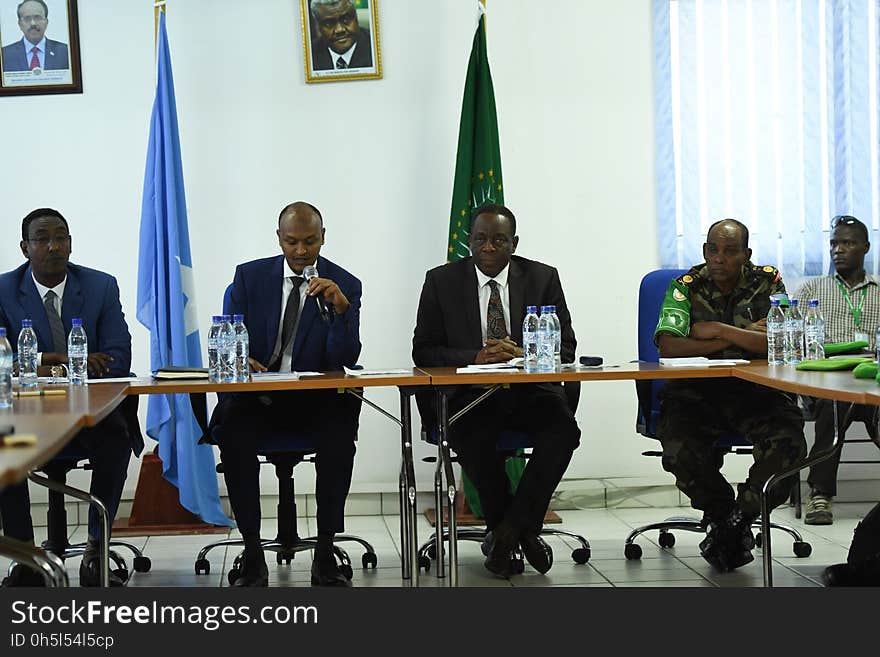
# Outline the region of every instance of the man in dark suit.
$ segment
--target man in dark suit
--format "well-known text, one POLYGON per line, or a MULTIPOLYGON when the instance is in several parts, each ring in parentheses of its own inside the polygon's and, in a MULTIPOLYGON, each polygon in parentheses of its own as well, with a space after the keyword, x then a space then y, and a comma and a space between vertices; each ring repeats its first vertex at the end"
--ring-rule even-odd
POLYGON ((356 68, 368 68, 373 66, 370 32, 358 26, 357 14, 351 0, 310 0, 310 9, 313 23, 317 28, 320 38, 313 43, 312 52, 312 70, 326 70, 356 68))
MULTIPOLYGON (((464 415, 451 427, 449 440, 461 464, 479 494, 488 529, 492 531, 491 550, 484 566, 493 573, 506 578, 510 573, 510 553, 519 543, 529 563, 543 574, 553 561, 538 536, 549 502, 579 442, 580 431, 560 384, 519 384, 498 392, 464 415), (502 458, 497 449, 498 433, 508 428, 524 431, 535 437, 535 447, 515 494, 511 496, 502 458)), ((487 204, 476 211, 468 240, 472 256, 428 271, 420 299, 413 341, 413 360, 420 368, 503 362, 522 355, 522 326, 526 305, 556 305, 561 325, 561 361, 573 362, 576 342, 557 269, 514 255, 518 242, 515 217, 507 207, 487 204)), ((485 391, 464 387, 450 398, 450 414, 455 413, 485 391)))
MULTIPOLYGON (((6 328, 10 342, 15 352, 22 319, 31 319, 38 344, 38 375, 49 375, 54 367, 67 364, 67 337, 74 318, 81 318, 89 342, 88 375, 92 378, 129 376, 131 356, 131 339, 121 306, 116 280, 108 274, 70 263, 71 239, 67 222, 57 210, 41 207, 23 218, 21 249, 28 262, 14 270, 0 275, 0 325, 6 328)), ((111 524, 119 505, 131 452, 139 454, 144 445, 139 432, 129 432, 125 414, 118 408, 95 427, 82 430, 74 440, 88 452, 92 467, 91 493, 103 501, 109 511, 111 524)), ((34 540, 27 484, 23 483, 0 491, 0 511, 6 536, 27 542, 34 540)), ((88 543, 80 568, 80 582, 85 586, 99 585, 98 550, 102 530, 97 511, 90 507, 88 526, 88 543)), ((8 585, 41 585, 43 578, 18 564, 4 583, 8 585)), ((121 581, 113 576, 113 584, 122 585, 121 581)))
MULTIPOLYGON (((359 323, 361 284, 357 278, 328 259, 319 256, 325 233, 320 212, 309 203, 299 202, 286 206, 280 213, 277 234, 283 255, 248 262, 237 267, 232 286, 229 313, 243 314, 249 330, 251 371, 332 371, 355 365, 360 354, 359 323), (320 275, 306 282, 303 276, 305 266, 315 265, 320 275)), ((333 535, 344 530, 344 507, 351 481, 361 401, 350 395, 339 395, 334 389, 263 394, 223 394, 211 418, 210 439, 219 444, 230 502, 245 545, 243 565, 235 586, 268 586, 268 573, 260 537, 260 493, 256 438, 271 431, 297 429, 317 435, 316 484, 318 540, 311 571, 312 585, 351 586, 339 569, 332 551, 333 535)))
POLYGON ((37 69, 48 70, 64 70, 70 68, 67 44, 44 37, 48 21, 48 8, 43 0, 26 0, 17 7, 18 24, 24 36, 22 40, 17 41, 2 48, 2 60, 3 70, 7 72, 17 72, 37 69))

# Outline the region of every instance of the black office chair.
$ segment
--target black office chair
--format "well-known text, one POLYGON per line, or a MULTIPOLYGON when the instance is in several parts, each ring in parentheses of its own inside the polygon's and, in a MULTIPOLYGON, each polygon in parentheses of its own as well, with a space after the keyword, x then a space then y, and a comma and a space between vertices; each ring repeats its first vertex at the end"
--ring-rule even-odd
MULTIPOLYGON (((264 458, 261 464, 268 463, 274 465, 279 484, 279 502, 277 506, 278 533, 275 539, 262 541, 263 549, 275 552, 277 564, 290 564, 297 552, 314 549, 317 545, 317 536, 302 538, 298 535, 293 470, 296 465, 304 461, 313 461, 317 448, 317 441, 321 438, 298 430, 285 429, 258 436, 258 455, 264 458)), ((371 544, 357 536, 345 534, 334 535, 334 551, 340 562, 340 570, 347 579, 351 580, 353 572, 349 555, 335 544, 342 542, 355 542, 363 546, 362 565, 364 569, 377 567, 377 556, 371 544)), ((244 546, 243 539, 227 539, 209 544, 202 548, 198 555, 194 565, 196 574, 209 574, 211 567, 206 555, 214 548, 229 546, 244 546)), ((227 575, 230 585, 240 576, 243 552, 237 555, 227 575)), ((231 300, 231 285, 225 289, 223 307, 228 310, 231 300)), ((223 463, 218 463, 215 470, 219 473, 223 472, 223 463)), ((207 418, 202 418, 205 425, 207 418)))
MULTIPOLYGON (((653 337, 661 304, 670 282, 687 271, 682 269, 663 269, 649 272, 642 280, 639 293, 638 342, 639 361, 656 362, 660 359, 653 337)), ((684 516, 675 516, 660 522, 638 527, 631 532, 625 541, 624 556, 630 560, 641 559, 642 547, 633 541, 640 535, 650 530, 659 530, 658 544, 663 548, 672 548, 675 544, 675 537, 670 530, 682 530, 704 533, 706 529, 700 519, 684 516)), ((666 381, 660 380, 647 381, 636 381, 638 404, 636 430, 643 435, 656 440, 656 426, 659 415, 658 395, 666 381)), ((752 446, 740 436, 731 434, 720 437, 715 446, 719 465, 727 454, 752 454, 752 446)), ((770 527, 785 532, 793 538, 793 553, 798 557, 808 557, 812 550, 811 545, 804 541, 800 533, 792 527, 771 522, 770 527)), ((662 457, 662 451, 651 450, 641 453, 647 456, 662 457)), ((755 538, 757 547, 761 547, 762 538, 760 531, 755 538)), ((760 519, 756 519, 752 526, 761 529, 760 519)))
MULTIPOLYGON (((57 488, 48 488, 47 539, 41 546, 63 560, 72 557, 82 556, 86 546, 85 542, 71 544, 68 539, 67 528, 67 518, 63 492, 57 488)), ((83 447, 74 442, 67 445, 57 456, 40 468, 51 482, 59 486, 65 486, 68 473, 75 469, 91 470, 91 465, 88 461, 88 455, 83 447)), ((111 570, 124 582, 128 581, 129 573, 125 560, 113 548, 125 548, 133 554, 133 567, 136 572, 148 572, 151 567, 151 560, 136 546, 128 542, 111 539, 109 557, 115 566, 111 570)), ((128 395, 121 403, 119 408, 122 413, 129 431, 140 434, 138 415, 138 395, 128 395)), ((98 505, 99 512, 103 506, 98 505)), ((35 480, 39 485, 43 483, 35 480)))
MULTIPOLYGON (((439 432, 433 393, 417 392, 415 396, 422 422, 422 440, 436 446, 439 432)), ((503 431, 499 439, 498 450, 510 458, 528 458, 528 451, 533 445, 533 440, 528 433, 517 431, 503 431)), ((543 543, 541 536, 566 536, 576 541, 581 545, 572 551, 571 556, 576 564, 586 564, 591 557, 591 548, 587 539, 580 535, 564 530, 544 526, 540 532, 539 540, 543 543)), ((484 555, 488 556, 487 531, 486 527, 460 527, 456 526, 455 539, 480 543, 484 555)), ((419 548, 418 567, 428 572, 432 561, 438 559, 437 536, 435 534, 419 548)), ((577 409, 580 392, 580 382, 574 381, 563 384, 568 403, 573 412, 577 409)), ((511 561, 511 573, 522 574, 524 570, 524 556, 517 546, 511 561)), ((438 505, 435 509, 436 522, 442 522, 442 506, 438 505)), ((444 528, 442 534, 442 541, 449 541, 449 530, 444 528)), ((441 492, 435 489, 435 502, 441 499, 441 492)), ((425 457, 424 462, 436 462, 436 457, 425 457)), ((455 505, 450 505, 452 513, 455 505)), ((452 461, 457 460, 453 454, 452 461)))

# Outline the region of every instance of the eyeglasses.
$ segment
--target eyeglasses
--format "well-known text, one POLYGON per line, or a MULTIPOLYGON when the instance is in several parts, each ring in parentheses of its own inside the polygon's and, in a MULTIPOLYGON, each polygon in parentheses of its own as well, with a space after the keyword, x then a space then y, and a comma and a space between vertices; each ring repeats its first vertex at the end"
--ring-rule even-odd
POLYGON ((39 15, 31 15, 29 16, 21 16, 19 20, 24 23, 28 23, 35 22, 39 23, 47 20, 47 18, 43 16, 39 15))
POLYGON ((510 238, 503 235, 496 235, 490 239, 483 235, 479 235, 472 238, 472 240, 475 246, 480 247, 484 246, 487 242, 491 242, 496 249, 506 248, 510 243, 510 238))
POLYGON ((832 229, 840 226, 853 225, 855 224, 858 225, 862 223, 859 220, 852 216, 848 215, 839 215, 832 218, 831 225, 832 229))
POLYGON ((51 242, 58 246, 63 247, 69 244, 71 240, 71 235, 64 235, 62 236, 32 238, 28 238, 27 241, 40 247, 47 247, 51 242))

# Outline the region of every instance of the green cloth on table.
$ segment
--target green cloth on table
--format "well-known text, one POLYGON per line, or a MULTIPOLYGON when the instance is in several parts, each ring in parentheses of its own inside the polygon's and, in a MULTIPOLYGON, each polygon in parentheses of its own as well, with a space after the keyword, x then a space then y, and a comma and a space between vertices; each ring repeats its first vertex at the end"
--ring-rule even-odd
POLYGON ((846 358, 839 358, 804 361, 795 366, 797 370, 823 371, 830 371, 851 370, 862 363, 869 363, 873 360, 869 357, 848 357, 846 358))
POLYGON ((854 378, 871 379, 877 379, 878 371, 878 364, 873 361, 858 364, 853 371, 854 378))
POLYGON ((833 343, 826 343, 824 347, 825 356, 829 356, 850 353, 857 353, 869 347, 869 343, 866 341, 851 341, 853 342, 833 343))

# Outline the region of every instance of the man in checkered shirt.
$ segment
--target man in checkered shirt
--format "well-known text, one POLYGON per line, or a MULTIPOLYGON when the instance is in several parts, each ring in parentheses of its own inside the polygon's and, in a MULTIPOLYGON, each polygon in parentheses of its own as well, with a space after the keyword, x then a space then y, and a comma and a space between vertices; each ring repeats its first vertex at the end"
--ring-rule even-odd
MULTIPOLYGON (((870 248, 867 228, 860 220, 848 215, 840 215, 833 218, 830 245, 831 259, 835 269, 834 274, 807 280, 798 291, 796 297, 800 300, 819 299, 819 308, 825 318, 825 342, 834 343, 867 340, 871 348, 875 349, 875 336, 880 320, 880 281, 865 271, 864 260, 870 248)), ((808 479, 812 491, 804 520, 807 525, 827 525, 833 523, 832 500, 836 493, 836 483, 840 457, 840 449, 832 457, 812 467, 808 479)), ((825 399, 814 399, 815 441, 811 455, 830 446, 833 440, 833 402, 825 399)), ((854 405, 850 414, 839 413, 838 428, 841 440, 852 421, 857 420, 864 422, 871 437, 877 441, 877 406, 854 405)))

